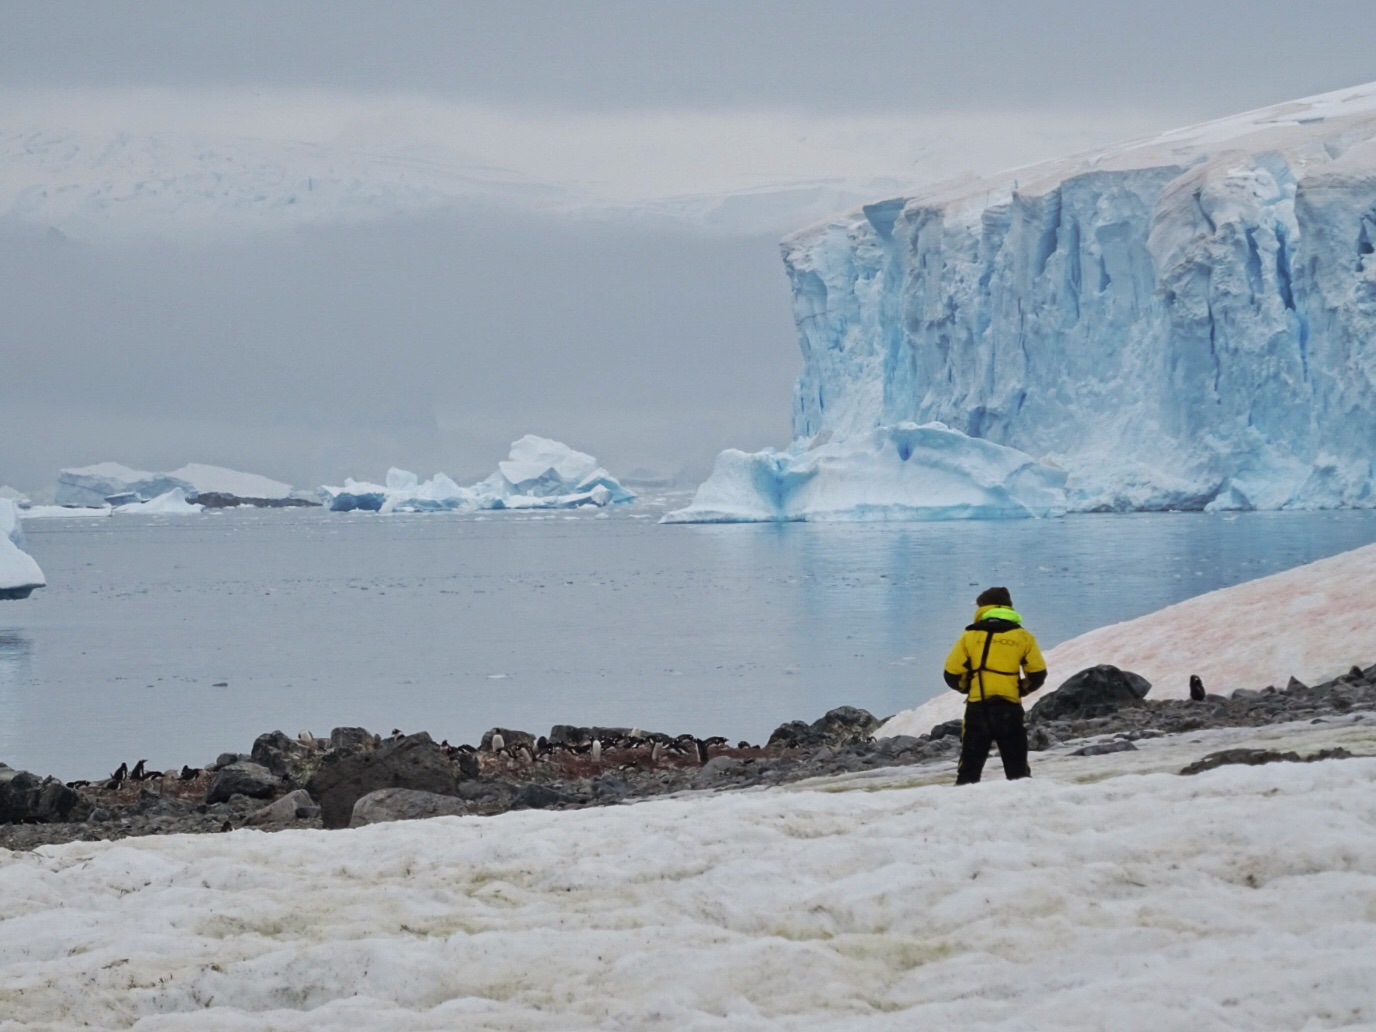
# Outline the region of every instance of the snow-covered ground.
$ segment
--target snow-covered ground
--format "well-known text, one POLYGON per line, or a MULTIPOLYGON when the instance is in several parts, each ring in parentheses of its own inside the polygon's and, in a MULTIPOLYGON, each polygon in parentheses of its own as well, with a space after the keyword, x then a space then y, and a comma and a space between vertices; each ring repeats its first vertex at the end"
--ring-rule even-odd
POLYGON ((292 494, 292 485, 259 475, 201 463, 190 463, 170 472, 169 476, 190 484, 195 493, 221 493, 243 498, 268 499, 284 499, 292 494))
MULTIPOLYGON (((1238 688, 1284 687, 1290 675, 1312 685, 1345 673, 1354 665, 1365 667, 1376 658, 1373 613, 1376 609, 1376 545, 1369 546, 1193 598, 1140 618, 1099 628, 1062 643, 1045 653, 1052 687, 1080 670, 1105 663, 1141 674, 1152 683, 1151 699, 1187 698, 1189 675, 1199 673, 1208 689, 1226 693, 1238 688)), ((880 729, 880 735, 926 734, 934 725, 960 717, 964 702, 959 693, 947 692, 914 709, 897 714, 880 729)), ((1034 608, 1027 607, 1028 627, 1035 632, 1034 608)))
POLYGON ((1140 752, 1083 758, 1041 753, 1033 780, 952 789, 949 770, 894 770, 783 789, 700 796, 568 813, 515 812, 496 819, 448 818, 340 832, 253 832, 74 844, 0 857, 0 1029, 136 1028, 142 1030, 257 1029, 903 1029, 1285 1030, 1364 1026, 1376 1021, 1376 758, 1221 769, 1190 778, 1167 773, 1217 747, 1256 744, 1376 752, 1376 726, 1346 717, 1331 724, 1215 732, 1142 742, 1140 752))

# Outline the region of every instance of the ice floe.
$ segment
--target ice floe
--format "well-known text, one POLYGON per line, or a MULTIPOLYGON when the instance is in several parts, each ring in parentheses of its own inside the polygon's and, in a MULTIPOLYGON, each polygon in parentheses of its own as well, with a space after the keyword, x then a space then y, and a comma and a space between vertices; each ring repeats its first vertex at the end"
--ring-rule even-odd
POLYGON ((971 437, 936 421, 923 425, 900 423, 836 441, 818 439, 809 446, 797 443, 787 451, 723 451, 688 507, 665 515, 664 523, 927 520, 1050 517, 1065 513, 1065 473, 1018 450, 971 437))

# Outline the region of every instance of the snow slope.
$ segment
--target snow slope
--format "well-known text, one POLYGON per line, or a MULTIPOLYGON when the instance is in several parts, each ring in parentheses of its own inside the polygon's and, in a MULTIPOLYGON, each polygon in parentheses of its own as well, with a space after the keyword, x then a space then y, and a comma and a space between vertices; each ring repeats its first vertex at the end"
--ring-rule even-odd
POLYGON ((1073 509, 1368 507, 1376 502, 1376 84, 1370 83, 1064 159, 878 202, 800 231, 782 244, 805 365, 795 392, 794 437, 838 440, 901 422, 936 420, 1066 468, 1073 509))
POLYGON ((167 475, 190 485, 192 494, 217 493, 232 495, 239 498, 278 499, 290 497, 293 486, 263 476, 200 463, 191 463, 171 472, 167 475))
POLYGON ((283 89, 264 83, 250 89, 0 90, 0 214, 84 238, 149 233, 197 238, 294 226, 462 211, 516 210, 557 217, 589 215, 719 232, 776 234, 875 196, 950 177, 1105 142, 1129 125, 1158 126, 1161 117, 1150 111, 1042 111, 1032 123, 1019 111, 824 116, 780 110, 724 111, 668 110, 592 113, 493 108, 433 97, 283 89))
POLYGON ((19 510, 12 500, 0 497, 0 597, 20 598, 25 597, 35 588, 45 586, 47 581, 37 563, 26 551, 19 510))
MULTIPOLYGON (((1376 633, 1372 633, 1376 594, 1376 548, 1375 544, 1292 569, 1192 598, 1143 617, 1097 629, 1060 644, 1045 653, 1051 686, 1032 698, 1038 700, 1076 672, 1105 662, 1140 674, 1152 682, 1151 699, 1187 699, 1189 675, 1199 673, 1207 689, 1224 694, 1238 688, 1284 687, 1291 675, 1313 685, 1347 673, 1354 664, 1364 668, 1376 660, 1376 633)), ((961 717, 964 697, 948 691, 914 709, 894 715, 877 733, 882 736, 927 734, 936 724, 961 717)), ((1035 631, 1035 613, 1026 611, 1029 629, 1035 631)))
POLYGON ((1189 778, 1166 773, 1213 749, 1251 744, 1376 750, 1370 723, 1337 725, 1238 730, 1140 743, 1140 752, 1088 758, 1043 754, 1034 780, 951 789, 950 770, 893 770, 784 789, 689 797, 563 813, 525 810, 493 818, 446 818, 336 832, 235 833, 72 844, 0 857, 0 1031, 97 1027, 154 1030, 637 1029, 1105 1029, 1140 1031, 1369 1027, 1376 1015, 1370 960, 1376 953, 1376 759, 1226 768, 1189 778))

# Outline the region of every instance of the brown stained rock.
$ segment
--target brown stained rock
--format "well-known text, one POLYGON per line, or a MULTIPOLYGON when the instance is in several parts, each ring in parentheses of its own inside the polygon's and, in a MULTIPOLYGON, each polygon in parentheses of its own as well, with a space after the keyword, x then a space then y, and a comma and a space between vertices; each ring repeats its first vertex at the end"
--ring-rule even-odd
POLYGON ((355 803, 364 796, 383 788, 403 788, 449 796, 457 796, 460 783, 477 775, 476 765, 466 756, 452 761, 427 733, 422 732, 383 742, 374 752, 328 753, 306 787, 310 794, 320 805, 323 825, 327 828, 349 827, 355 803))
POLYGON ((355 801, 349 826, 357 828, 371 824, 446 816, 466 816, 470 811, 468 805, 462 798, 406 788, 385 788, 370 793, 355 801))

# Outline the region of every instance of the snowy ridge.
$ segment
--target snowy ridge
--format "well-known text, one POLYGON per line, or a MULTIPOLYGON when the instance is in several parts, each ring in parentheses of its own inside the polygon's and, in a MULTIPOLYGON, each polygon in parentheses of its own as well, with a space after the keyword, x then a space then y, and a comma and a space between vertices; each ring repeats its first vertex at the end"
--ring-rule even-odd
POLYGON ((782 245, 805 364, 795 393, 794 436, 843 438, 904 421, 940 420, 962 431, 1043 457, 1068 471, 1072 509, 1308 508, 1376 505, 1376 258, 1376 83, 1276 106, 1066 159, 872 204, 792 235, 782 245))
MULTIPOLYGON (((1371 663, 1376 649, 1376 636, 1372 632, 1372 600, 1376 598, 1376 545, 1369 546, 1193 598, 1139 618, 1090 631, 1046 651, 1050 687, 1030 700, 1040 700, 1073 674, 1098 664, 1110 664, 1145 676, 1152 685, 1149 699, 1185 699, 1190 675, 1199 673, 1207 689, 1226 693, 1238 688, 1283 687, 1291 675, 1315 685, 1371 663)), ((916 708, 894 715, 876 734, 882 736, 927 734, 938 723, 961 718, 964 702, 959 694, 950 690, 916 708)), ((1027 612, 1028 627, 1035 632, 1035 611, 1027 612)))

